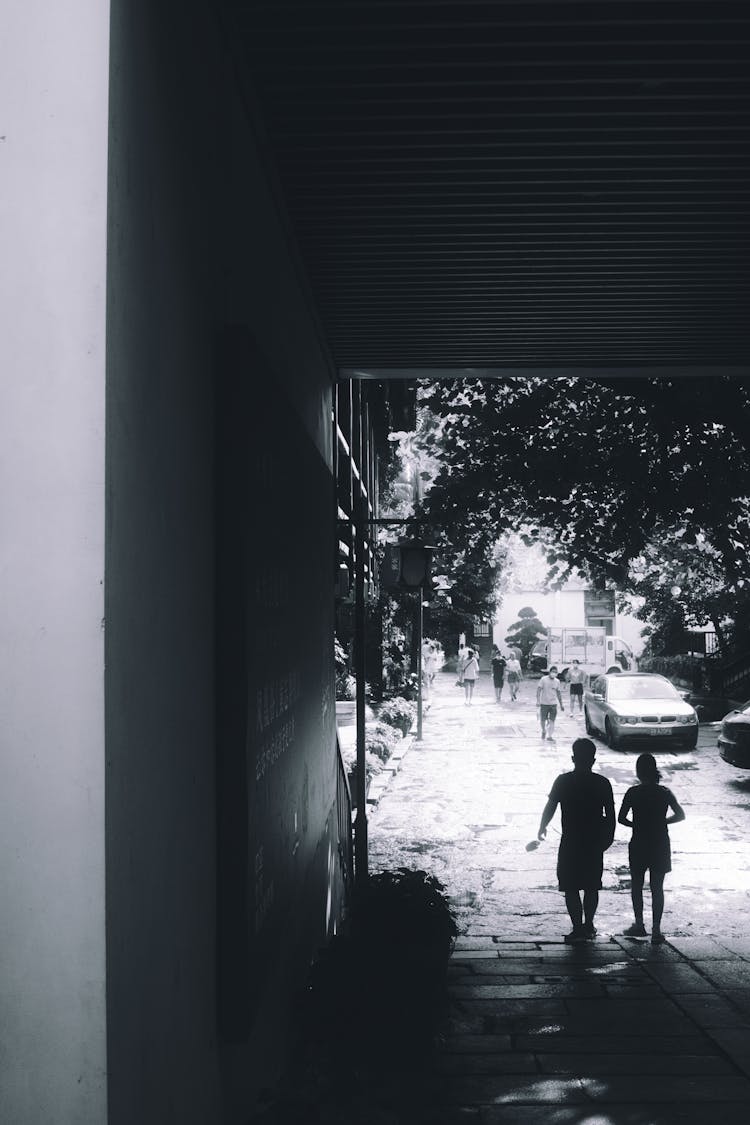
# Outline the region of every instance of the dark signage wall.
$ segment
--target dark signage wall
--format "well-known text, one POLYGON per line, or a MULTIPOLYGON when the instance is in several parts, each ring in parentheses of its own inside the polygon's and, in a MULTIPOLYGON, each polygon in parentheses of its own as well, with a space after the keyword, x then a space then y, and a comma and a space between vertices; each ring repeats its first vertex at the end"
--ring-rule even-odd
POLYGON ((333 580, 334 509, 332 476, 252 341, 240 331, 227 333, 222 341, 216 410, 217 428, 217 623, 216 654, 219 904, 219 1024, 225 1040, 246 1040, 264 1000, 264 986, 274 975, 280 957, 290 956, 290 936, 321 944, 333 921, 325 906, 337 900, 330 862, 316 860, 329 830, 336 791, 335 714, 333 683, 333 580))

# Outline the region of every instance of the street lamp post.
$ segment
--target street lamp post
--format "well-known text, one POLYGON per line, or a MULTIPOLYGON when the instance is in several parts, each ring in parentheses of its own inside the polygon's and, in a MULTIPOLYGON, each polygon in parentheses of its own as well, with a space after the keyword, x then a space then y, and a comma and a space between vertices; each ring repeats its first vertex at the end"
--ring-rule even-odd
POLYGON ((430 578, 431 553, 435 547, 414 540, 400 544, 400 583, 407 588, 416 589, 418 597, 418 611, 416 616, 417 678, 417 724, 416 741, 422 741, 423 715, 423 606, 424 590, 430 578))

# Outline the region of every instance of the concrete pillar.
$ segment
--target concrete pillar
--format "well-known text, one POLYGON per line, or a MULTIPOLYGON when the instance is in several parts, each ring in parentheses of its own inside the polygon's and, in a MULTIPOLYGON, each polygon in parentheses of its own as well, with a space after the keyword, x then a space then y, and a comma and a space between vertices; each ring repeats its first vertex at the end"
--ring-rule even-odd
POLYGON ((0 1063, 0 1120, 17 1125, 102 1125, 107 1119, 106 1091, 103 672, 104 424, 106 211, 109 4, 100 0, 4 0, 0 14, 0 540, 0 1063))

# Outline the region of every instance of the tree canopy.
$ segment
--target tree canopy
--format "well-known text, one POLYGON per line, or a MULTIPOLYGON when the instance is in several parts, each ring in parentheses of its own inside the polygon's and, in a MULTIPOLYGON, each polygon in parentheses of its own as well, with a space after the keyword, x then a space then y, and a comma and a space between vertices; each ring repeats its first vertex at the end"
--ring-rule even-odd
POLYGON ((439 422, 424 431, 425 448, 440 466, 424 502, 432 524, 447 541, 463 544, 467 552, 482 551, 504 531, 528 525, 527 538, 545 545, 552 583, 562 582, 574 566, 598 584, 611 584, 655 602, 667 592, 687 624, 736 616, 749 601, 747 556, 750 549, 750 457, 747 428, 750 386, 746 380, 717 377, 709 379, 518 379, 437 383, 422 391, 422 404, 439 422))

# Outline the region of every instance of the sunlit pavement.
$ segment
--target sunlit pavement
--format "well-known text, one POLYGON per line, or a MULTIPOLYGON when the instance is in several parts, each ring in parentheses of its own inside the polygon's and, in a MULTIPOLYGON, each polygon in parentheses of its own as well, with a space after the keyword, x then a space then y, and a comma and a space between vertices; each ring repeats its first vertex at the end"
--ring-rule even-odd
MULTIPOLYGON (((556 744, 540 742, 534 703, 535 681, 524 684, 519 702, 495 704, 490 680, 483 676, 472 707, 465 707, 454 677, 443 674, 437 686, 421 742, 413 745, 370 818, 371 870, 401 865, 423 867, 442 878, 459 913, 461 933, 449 969, 450 1009, 422 1122, 434 1125, 475 1122, 479 1125, 663 1125, 746 1122, 750 1113, 750 928, 748 920, 750 781, 718 759, 715 728, 703 728, 696 753, 657 753, 665 783, 672 787, 687 812, 687 821, 671 828, 674 872, 667 878, 666 945, 621 937, 622 928, 632 920, 628 887, 627 832, 621 828, 606 858, 597 939, 582 946, 565 946, 561 934, 570 927, 555 880, 556 834, 534 852, 526 853, 554 776, 570 767, 570 744, 583 730, 583 721, 566 713, 558 723, 556 744)), ((617 804, 634 778, 635 751, 612 751, 598 743, 597 767, 611 779, 617 804)))
MULTIPOLYGON (((559 837, 559 811, 548 832, 547 841, 530 854, 524 846, 536 836, 541 811, 555 775, 571 767, 571 741, 584 733, 583 720, 567 711, 558 718, 555 744, 540 740, 535 703, 536 681, 524 681, 517 703, 511 703, 505 688, 503 701, 497 705, 489 676, 481 676, 471 708, 466 706, 453 674, 439 674, 420 743, 415 742, 369 820, 371 870, 402 865, 422 867, 441 877, 458 912, 461 931, 476 934, 557 938, 569 927, 555 877, 556 848, 559 837)), ((719 759, 715 726, 703 726, 695 753, 654 749, 664 778, 686 811, 686 821, 671 828, 673 871, 665 878, 666 904, 663 926, 666 935, 743 939, 750 934, 750 777, 719 759)), ((628 830, 619 825, 612 848, 607 852, 597 925, 600 934, 615 934, 632 921, 627 854, 628 830)), ((617 807, 628 786, 635 783, 635 750, 611 750, 598 740, 596 765, 612 782, 617 807)))

